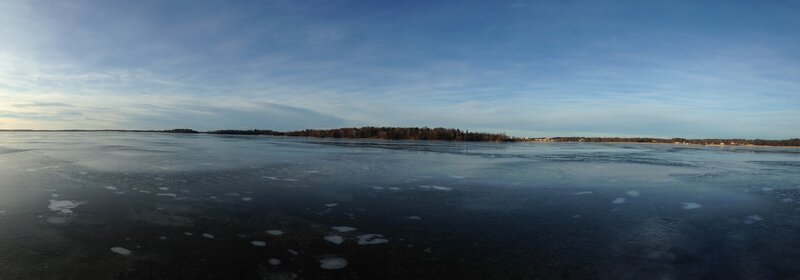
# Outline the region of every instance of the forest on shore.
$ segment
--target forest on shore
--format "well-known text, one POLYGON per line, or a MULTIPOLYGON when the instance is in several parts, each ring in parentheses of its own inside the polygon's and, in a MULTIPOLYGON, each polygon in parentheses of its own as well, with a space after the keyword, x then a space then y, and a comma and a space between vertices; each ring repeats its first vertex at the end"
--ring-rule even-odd
POLYGON ((186 128, 163 130, 0 130, 6 132, 45 131, 54 132, 147 132, 195 134, 202 133, 220 135, 256 135, 279 136, 364 139, 411 140, 430 140, 476 142, 578 142, 601 143, 643 143, 695 145, 732 146, 769 146, 800 147, 800 138, 780 140, 750 139, 730 139, 714 138, 702 139, 668 138, 628 137, 538 137, 512 137, 502 133, 488 133, 448 128, 408 127, 355 127, 351 128, 319 129, 309 129, 283 132, 279 131, 258 129, 246 130, 219 130, 202 132, 186 128))

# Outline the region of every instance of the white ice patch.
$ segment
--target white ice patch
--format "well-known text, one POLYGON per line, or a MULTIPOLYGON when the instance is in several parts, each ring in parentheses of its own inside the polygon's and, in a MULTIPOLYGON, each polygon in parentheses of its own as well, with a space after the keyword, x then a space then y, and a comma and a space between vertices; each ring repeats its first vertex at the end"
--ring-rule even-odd
POLYGON ((362 235, 356 236, 358 239, 357 243, 360 245, 369 245, 386 243, 389 241, 381 234, 366 234, 362 235))
POLYGON ((252 201, 252 198, 248 197, 242 197, 241 200, 244 201, 249 202, 247 201, 252 201))
POLYGON ((406 216, 407 219, 414 220, 421 220, 421 217, 417 216, 406 216))
POLYGON ((56 198, 60 196, 59 194, 51 194, 51 197, 56 198))
POLYGON ((682 204, 682 208, 686 210, 696 209, 701 207, 703 206, 699 204, 694 202, 687 202, 683 203, 680 204, 682 204))
POLYGON ((340 205, 337 203, 329 203, 324 205, 327 207, 334 207, 340 205))
POLYGON ((325 240, 332 243, 337 244, 341 244, 344 242, 344 238, 341 236, 335 235, 331 235, 323 238, 325 240))
POLYGON ((577 192, 573 194, 575 195, 584 195, 593 194, 593 192, 591 191, 580 191, 582 192, 577 192))
POLYGON ((629 196, 634 197, 638 197, 640 194, 640 192, 635 190, 631 191, 627 191, 626 194, 629 196))
POLYGON ((346 232, 355 231, 356 229, 357 228, 346 226, 335 226, 330 228, 340 232, 346 232))
POLYGON ((279 259, 273 258, 271 258, 267 261, 272 265, 276 265, 276 266, 281 264, 282 263, 279 259))
POLYGON ((749 215, 751 216, 747 216, 744 221, 745 224, 752 224, 763 220, 764 219, 757 215, 749 215))
POLYGON ((184 235, 188 236, 192 236, 195 235, 191 232, 184 232, 184 235))
POLYGON ((112 247, 110 250, 115 253, 122 255, 127 255, 131 254, 131 251, 125 248, 121 247, 112 247))
POLYGON ((398 187, 389 187, 390 190, 394 191, 398 191, 401 189, 398 187))
POLYGON ((262 241, 252 241, 250 242, 253 246, 260 247, 264 247, 266 246, 266 242, 262 241))
POLYGON ((626 198, 622 197, 620 198, 616 198, 611 202, 614 204, 619 204, 624 203, 626 202, 626 198))
POLYGON ((286 250, 291 254, 294 255, 299 255, 299 252, 295 250, 291 249, 286 250))
POLYGON ((452 175, 450 175, 451 178, 456 179, 462 179, 466 178, 466 176, 452 175))
POLYGON ((262 177, 268 179, 273 180, 279 180, 279 178, 270 176, 264 176, 262 177))
POLYGON ((172 193, 157 193, 156 196, 162 196, 173 197, 173 198, 177 197, 177 195, 172 193))
POLYGON ((106 189, 111 190, 117 190, 117 188, 113 186, 105 186, 106 189))
POLYGON ((278 236, 279 236, 283 234, 283 231, 279 230, 268 230, 266 231, 269 235, 278 236))
POLYGON ((165 191, 169 190, 169 187, 158 187, 159 190, 165 191))
POLYGON ((382 190, 385 188, 378 186, 373 186, 369 187, 375 190, 382 190))
POLYGON ((339 269, 341 269, 347 266, 348 262, 346 259, 338 257, 327 257, 320 260, 320 268, 328 270, 339 269))
POLYGON ((427 189, 431 189, 443 191, 452 191, 452 189, 453 188, 449 187, 434 185, 423 185, 421 186, 417 186, 420 188, 427 189))
POLYGON ((152 192, 145 190, 139 190, 139 192, 149 194, 152 192))
POLYGON ((214 237, 215 236, 208 233, 203 233, 202 235, 204 238, 213 239, 214 237))
POLYGON ((73 213, 73 209, 79 206, 81 204, 79 203, 74 201, 66 200, 49 200, 50 204, 49 204, 48 208, 53 211, 59 212, 62 214, 68 214, 73 213))
POLYGON ((295 182, 299 180, 291 178, 287 178, 283 180, 289 182, 295 182))

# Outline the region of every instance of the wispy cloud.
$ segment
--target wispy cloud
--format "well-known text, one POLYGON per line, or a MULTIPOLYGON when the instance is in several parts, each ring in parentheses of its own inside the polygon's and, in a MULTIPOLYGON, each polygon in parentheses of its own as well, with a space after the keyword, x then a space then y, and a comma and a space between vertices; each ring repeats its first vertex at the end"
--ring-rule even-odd
POLYGON ((512 133, 516 135, 631 135, 719 137, 795 137, 800 128, 794 121, 800 114, 800 60, 795 47, 800 39, 792 34, 800 23, 789 10, 798 11, 797 5, 768 3, 756 5, 729 4, 718 14, 691 3, 585 3, 576 6, 551 1, 513 5, 476 1, 455 6, 447 2, 403 3, 370 3, 341 1, 192 2, 130 2, 82 1, 56 2, 11 0, 0 3, 5 15, 0 22, 0 128, 261 128, 284 129, 365 125, 442 126, 512 133))

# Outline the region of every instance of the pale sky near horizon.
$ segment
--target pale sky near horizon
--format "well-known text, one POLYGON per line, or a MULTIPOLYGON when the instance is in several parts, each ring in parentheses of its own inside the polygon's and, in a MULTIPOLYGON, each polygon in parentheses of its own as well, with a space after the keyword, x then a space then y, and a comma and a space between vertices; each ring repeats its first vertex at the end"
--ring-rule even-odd
POLYGON ((207 130, 230 128, 283 130, 361 126, 442 126, 523 136, 610 136, 800 138, 800 1, 116 1, 86 1, 0 0, 0 129, 151 129, 188 128, 207 130))

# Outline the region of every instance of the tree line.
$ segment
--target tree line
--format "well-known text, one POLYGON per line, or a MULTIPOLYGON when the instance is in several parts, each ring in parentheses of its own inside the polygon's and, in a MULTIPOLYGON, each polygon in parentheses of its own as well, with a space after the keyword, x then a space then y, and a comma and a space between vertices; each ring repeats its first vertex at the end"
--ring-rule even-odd
POLYGON ((511 138, 503 134, 484 133, 478 132, 463 131, 459 129, 444 128, 412 127, 363 127, 359 128, 316 129, 309 129, 285 132, 281 132, 270 130, 220 130, 208 132, 212 134, 258 135, 289 136, 332 138, 366 138, 371 139, 412 140, 431 140, 454 141, 471 141, 494 142, 511 141, 511 138))

